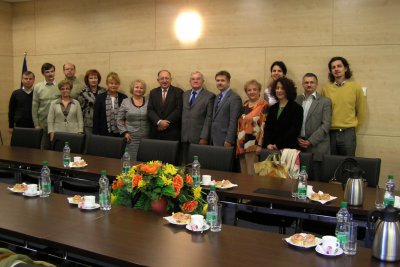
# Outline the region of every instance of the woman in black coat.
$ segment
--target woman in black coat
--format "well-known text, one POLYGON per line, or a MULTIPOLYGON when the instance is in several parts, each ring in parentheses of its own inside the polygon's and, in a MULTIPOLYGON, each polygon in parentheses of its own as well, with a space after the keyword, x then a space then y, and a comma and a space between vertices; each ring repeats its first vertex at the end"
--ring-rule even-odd
POLYGON ((117 117, 118 111, 123 99, 128 97, 124 94, 118 92, 120 84, 120 79, 117 73, 112 72, 108 74, 106 82, 107 88, 107 92, 97 95, 94 107, 93 120, 93 134, 119 137, 121 136, 119 130, 117 126, 117 117))
POLYGON ((273 82, 271 93, 279 101, 269 109, 265 126, 264 143, 267 149, 272 150, 282 149, 286 148, 299 149, 297 138, 299 137, 303 120, 303 108, 294 101, 296 97, 296 87, 293 81, 284 77, 282 77, 273 82))

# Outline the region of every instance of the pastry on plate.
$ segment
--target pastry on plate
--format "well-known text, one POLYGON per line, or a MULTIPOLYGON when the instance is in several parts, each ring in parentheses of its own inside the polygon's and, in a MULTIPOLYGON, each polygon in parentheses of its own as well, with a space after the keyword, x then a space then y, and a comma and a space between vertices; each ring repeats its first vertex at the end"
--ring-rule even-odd
POLYGON ((73 199, 72 197, 72 202, 77 203, 77 204, 83 201, 83 197, 79 195, 74 195, 73 199))
POLYGON ((27 184, 24 183, 20 184, 16 183, 18 184, 16 184, 13 186, 13 190, 17 192, 25 192, 27 189, 27 184))
POLYGON ((315 245, 316 241, 316 237, 315 236, 311 234, 307 234, 304 238, 303 245, 306 246, 310 246, 315 245))
POLYGON ((331 196, 329 194, 325 193, 321 195, 320 194, 320 199, 323 200, 330 200, 331 196))
POLYGON ((176 223, 182 224, 186 224, 190 223, 191 216, 190 214, 186 214, 181 212, 177 212, 172 214, 172 218, 176 221, 176 223))
POLYGON ((295 234, 291 236, 290 239, 292 243, 300 246, 304 246, 303 245, 305 238, 302 234, 295 234))

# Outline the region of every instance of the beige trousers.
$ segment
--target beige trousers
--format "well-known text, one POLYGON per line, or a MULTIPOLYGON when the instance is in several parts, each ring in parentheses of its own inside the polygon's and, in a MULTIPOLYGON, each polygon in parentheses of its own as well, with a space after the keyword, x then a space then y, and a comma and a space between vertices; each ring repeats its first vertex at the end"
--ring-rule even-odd
POLYGON ((257 154, 254 152, 251 152, 247 153, 243 154, 245 155, 240 155, 240 163, 241 173, 252 175, 255 174, 254 167, 254 163, 258 162, 259 158, 257 154))

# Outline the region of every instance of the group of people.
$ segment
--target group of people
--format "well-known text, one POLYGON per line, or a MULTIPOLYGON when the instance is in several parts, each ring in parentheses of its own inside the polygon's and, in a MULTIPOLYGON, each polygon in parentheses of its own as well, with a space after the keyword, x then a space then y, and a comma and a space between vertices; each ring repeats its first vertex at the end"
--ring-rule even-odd
POLYGON ((241 98, 230 86, 231 74, 223 69, 215 74, 215 83, 219 93, 216 95, 204 87, 204 75, 198 71, 192 72, 189 81, 191 88, 186 91, 172 85, 172 74, 167 70, 158 71, 157 80, 160 86, 151 90, 147 98, 146 93, 146 83, 139 79, 130 84, 130 98, 119 91, 120 79, 117 73, 112 72, 107 75, 105 88, 99 86, 102 77, 96 69, 87 70, 84 79, 84 84, 75 77, 76 66, 68 62, 62 67, 66 78, 57 84, 55 82, 55 66, 49 63, 43 64, 41 70, 45 80, 34 85, 35 75, 29 71, 22 73, 22 88, 14 91, 10 99, 9 112, 9 133, 16 127, 32 127, 43 128, 49 135, 44 135, 42 144, 44 148, 48 147, 56 132, 67 132, 106 135, 125 138, 132 160, 136 160, 137 151, 141 138, 149 138, 167 140, 177 140, 181 142, 184 154, 190 144, 236 147, 236 153, 239 159, 242 172, 252 174, 262 148, 273 150, 291 148, 313 153, 315 162, 321 161, 324 154, 336 154, 354 156, 356 147, 356 129, 363 121, 365 114, 365 100, 361 86, 349 78, 353 77, 349 64, 344 57, 334 57, 328 63, 330 83, 323 87, 322 95, 317 92, 318 78, 314 73, 306 73, 302 80, 303 92, 298 95, 294 82, 286 76, 288 70, 282 61, 275 61, 271 66, 271 79, 268 87, 263 91, 260 82, 253 80, 248 81, 243 85, 247 98, 243 103, 241 98))

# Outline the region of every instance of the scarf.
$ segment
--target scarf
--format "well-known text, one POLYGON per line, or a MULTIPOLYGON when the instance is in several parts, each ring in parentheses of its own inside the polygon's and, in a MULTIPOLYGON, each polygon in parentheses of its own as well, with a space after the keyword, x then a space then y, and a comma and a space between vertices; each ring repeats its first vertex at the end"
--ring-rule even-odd
POLYGON ((119 131, 117 127, 116 119, 116 115, 118 112, 118 94, 116 94, 114 106, 114 109, 113 109, 111 96, 107 92, 106 102, 105 100, 106 110, 107 128, 109 133, 119 133, 119 131))

